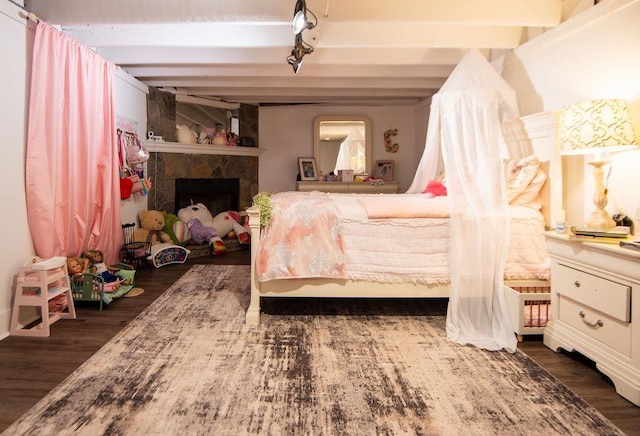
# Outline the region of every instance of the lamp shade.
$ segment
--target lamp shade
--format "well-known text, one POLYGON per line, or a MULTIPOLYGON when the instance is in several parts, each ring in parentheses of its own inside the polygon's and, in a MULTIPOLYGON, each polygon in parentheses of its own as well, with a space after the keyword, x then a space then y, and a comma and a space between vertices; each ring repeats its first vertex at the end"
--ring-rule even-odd
POLYGON ((564 155, 596 153, 602 153, 620 151, 634 148, 638 146, 631 119, 629 104, 625 99, 602 99, 570 104, 561 109, 559 119, 559 131, 560 153, 564 155))

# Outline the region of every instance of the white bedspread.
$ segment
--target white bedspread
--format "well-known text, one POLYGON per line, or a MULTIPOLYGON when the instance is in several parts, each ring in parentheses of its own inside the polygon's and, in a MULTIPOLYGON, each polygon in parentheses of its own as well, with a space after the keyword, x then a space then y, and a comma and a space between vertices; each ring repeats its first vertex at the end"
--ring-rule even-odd
MULTIPOLYGON (((420 194, 360 194, 323 194, 331 199, 340 217, 340 231, 346 266, 346 275, 348 279, 392 283, 410 282, 423 284, 448 283, 450 279, 449 259, 450 237, 449 217, 424 218, 392 218, 370 219, 369 215, 373 209, 365 207, 366 201, 370 205, 375 203, 376 210, 383 214, 385 201, 391 207, 404 201, 404 207, 410 207, 410 201, 421 201, 420 194)), ((510 206, 510 241, 505 272, 505 280, 547 280, 549 276, 549 260, 543 235, 544 221, 540 212, 523 206, 510 206)), ((282 242, 262 238, 261 245, 268 251, 282 242)), ((280 278, 294 278, 290 275, 275 276, 271 274, 264 276, 259 274, 259 279, 263 281, 280 278)), ((422 205, 416 208, 416 213, 423 214, 422 205)), ((277 215, 271 225, 277 225, 277 215)), ((278 233, 270 231, 266 235, 278 233)))

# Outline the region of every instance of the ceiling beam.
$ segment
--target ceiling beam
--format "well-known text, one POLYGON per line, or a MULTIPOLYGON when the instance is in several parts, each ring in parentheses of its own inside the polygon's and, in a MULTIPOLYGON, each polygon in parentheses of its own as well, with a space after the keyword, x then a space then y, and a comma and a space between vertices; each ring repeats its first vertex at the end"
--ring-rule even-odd
MULTIPOLYGON (((144 22, 148 23, 177 22, 244 22, 291 21, 295 1, 235 0, 150 0, 142 1, 120 0, 29 0, 29 8, 43 19, 53 24, 126 23, 144 22)), ((559 24, 563 0, 393 0, 352 0, 346 1, 308 0, 307 5, 321 20, 326 19, 322 16, 327 12, 327 20, 357 22, 383 19, 387 20, 409 22, 456 23, 473 24, 488 23, 511 26, 534 26, 549 27, 559 24)))
POLYGON ((209 78, 172 78, 168 79, 156 78, 145 78, 144 82, 149 86, 164 87, 171 83, 177 88, 186 87, 214 87, 237 88, 259 87, 278 88, 332 88, 336 89, 367 88, 373 89, 380 88, 411 89, 425 89, 439 87, 445 82, 446 78, 405 78, 400 81, 394 77, 362 78, 326 77, 321 79, 298 76, 292 78, 276 77, 231 77, 223 78, 219 77, 209 78))
MULTIPOLYGON (((128 66, 124 68, 130 75, 143 79, 154 77, 168 79, 178 77, 192 78, 199 77, 227 77, 231 76, 240 77, 253 76, 276 77, 280 76, 291 77, 291 68, 283 62, 271 65, 251 64, 222 64, 196 65, 190 66, 180 65, 128 66)), ((304 70, 304 77, 353 77, 362 78, 389 75, 400 78, 407 77, 423 78, 428 77, 434 77, 447 78, 454 68, 454 65, 408 65, 404 66, 392 65, 324 65, 305 61, 304 70)))
MULTIPOLYGON (((443 23, 454 24, 487 24, 511 26, 555 26, 560 22, 562 11, 562 0, 485 0, 481 1, 473 0, 424 0, 420 1, 410 0, 351 0, 329 3, 327 15, 329 21, 368 21, 383 18, 390 21, 443 23)), ((321 0, 309 0, 306 5, 315 12, 325 13, 322 5, 326 3, 321 0)))
MULTIPOLYGON (((97 47, 96 52, 118 65, 132 65, 136 66, 149 65, 177 65, 211 63, 218 65, 245 63, 249 59, 252 64, 284 62, 285 57, 290 54, 290 48, 271 47, 246 49, 241 50, 229 48, 207 48, 147 47, 143 48, 133 47, 122 48, 114 47, 97 47)), ((354 53, 353 49, 343 48, 328 49, 318 48, 309 57, 309 63, 348 65, 456 65, 466 52, 466 48, 452 49, 396 48, 379 49, 373 48, 361 48, 354 53)), ((485 56, 489 56, 489 50, 480 50, 485 56)))

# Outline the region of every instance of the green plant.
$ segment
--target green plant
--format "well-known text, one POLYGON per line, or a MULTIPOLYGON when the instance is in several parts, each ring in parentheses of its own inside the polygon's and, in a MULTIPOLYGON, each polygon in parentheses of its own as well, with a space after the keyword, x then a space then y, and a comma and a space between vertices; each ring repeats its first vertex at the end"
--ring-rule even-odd
POLYGON ((258 206, 260 209, 260 226, 264 227, 269 224, 272 218, 272 207, 271 197, 273 193, 265 191, 264 192, 260 192, 253 197, 253 204, 258 206))

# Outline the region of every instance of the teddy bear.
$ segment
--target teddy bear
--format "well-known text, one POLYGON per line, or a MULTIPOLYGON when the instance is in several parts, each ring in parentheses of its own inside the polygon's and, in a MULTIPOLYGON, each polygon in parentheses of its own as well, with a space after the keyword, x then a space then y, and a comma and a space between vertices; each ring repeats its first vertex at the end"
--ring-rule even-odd
POLYGON ((171 238, 163 229, 165 225, 164 215, 161 211, 153 210, 144 210, 140 212, 139 216, 141 228, 135 230, 133 237, 134 242, 149 242, 153 245, 172 242, 171 238))
MULTIPOLYGON (((178 216, 180 220, 191 226, 190 230, 193 238, 194 228, 193 220, 197 219, 202 226, 206 229, 213 230, 217 236, 210 238, 210 243, 212 254, 219 255, 224 253, 226 249, 222 238, 229 235, 233 231, 236 235, 241 246, 250 244, 250 237, 246 228, 239 224, 240 215, 236 212, 229 211, 220 213, 213 217, 206 206, 202 203, 197 203, 178 210, 178 216)), ((199 226, 199 224, 194 225, 199 226)))

